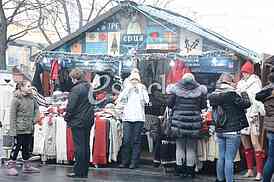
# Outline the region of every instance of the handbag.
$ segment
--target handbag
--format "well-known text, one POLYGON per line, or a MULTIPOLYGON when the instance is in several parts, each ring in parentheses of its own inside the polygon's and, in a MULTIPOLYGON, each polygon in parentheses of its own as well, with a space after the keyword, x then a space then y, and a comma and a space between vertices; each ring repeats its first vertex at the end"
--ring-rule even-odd
POLYGON ((172 116, 171 118, 172 114, 172 110, 170 108, 166 107, 165 111, 164 116, 162 119, 161 126, 161 133, 166 136, 171 136, 172 134, 171 130, 172 116))

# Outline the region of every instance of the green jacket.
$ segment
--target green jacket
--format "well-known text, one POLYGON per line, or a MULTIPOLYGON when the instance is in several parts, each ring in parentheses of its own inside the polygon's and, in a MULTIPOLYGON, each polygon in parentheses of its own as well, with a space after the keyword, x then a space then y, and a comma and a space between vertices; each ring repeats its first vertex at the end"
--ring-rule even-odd
POLYGON ((19 134, 31 134, 33 133, 34 125, 35 118, 36 118, 39 112, 38 104, 36 102, 31 96, 23 96, 22 93, 16 91, 12 100, 10 114, 10 129, 8 134, 11 136, 15 136, 19 134))

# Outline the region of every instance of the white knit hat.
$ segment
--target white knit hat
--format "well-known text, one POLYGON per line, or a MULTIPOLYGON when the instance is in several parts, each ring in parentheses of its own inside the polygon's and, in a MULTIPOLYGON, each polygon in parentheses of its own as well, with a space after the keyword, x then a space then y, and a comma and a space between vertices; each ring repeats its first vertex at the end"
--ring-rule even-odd
POLYGON ((129 77, 130 82, 132 80, 136 80, 141 81, 141 79, 139 74, 140 73, 135 72, 131 73, 131 75, 129 77))

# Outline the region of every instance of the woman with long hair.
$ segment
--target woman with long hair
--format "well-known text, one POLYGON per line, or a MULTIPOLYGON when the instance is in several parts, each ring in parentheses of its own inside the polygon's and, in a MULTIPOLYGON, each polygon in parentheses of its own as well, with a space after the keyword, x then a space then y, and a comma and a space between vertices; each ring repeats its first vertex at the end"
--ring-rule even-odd
POLYGON ((32 95, 32 89, 30 81, 22 81, 17 84, 12 101, 10 115, 10 126, 9 135, 15 137, 15 142, 11 152, 10 161, 8 161, 7 170, 7 175, 14 176, 18 175, 18 171, 16 169, 16 162, 19 151, 22 149, 22 157, 24 161, 23 172, 26 173, 39 173, 40 171, 39 169, 32 167, 29 160, 30 156, 30 146, 32 142, 32 136, 36 119, 39 113, 39 109, 37 104, 35 100, 32 95))

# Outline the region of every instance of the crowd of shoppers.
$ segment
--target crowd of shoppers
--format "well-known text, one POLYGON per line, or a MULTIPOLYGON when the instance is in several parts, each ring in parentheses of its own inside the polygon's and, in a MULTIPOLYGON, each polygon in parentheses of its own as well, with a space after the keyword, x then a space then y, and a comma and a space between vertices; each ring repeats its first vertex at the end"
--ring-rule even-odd
MULTIPOLYGON (((198 83, 192 73, 185 73, 177 83, 169 86, 167 100, 160 100, 170 111, 168 128, 170 137, 175 138, 176 148, 176 171, 183 177, 195 178, 195 167, 197 160, 197 143, 200 136, 204 120, 202 112, 210 105, 212 109, 212 115, 219 152, 216 168, 217 177, 215 182, 233 182, 234 170, 234 159, 242 143, 248 171, 245 177, 255 177, 259 182, 262 178, 264 182, 270 182, 274 171, 274 67, 269 77, 269 85, 263 88, 259 77, 254 74, 254 65, 247 60, 241 69, 241 79, 237 82, 233 74, 223 73, 217 82, 215 92, 208 94, 206 86, 198 83), (267 159, 264 166, 266 155, 259 140, 262 126, 260 120, 264 116, 264 127, 267 131, 268 145, 267 159), (253 170, 255 157, 256 177, 253 170)), ((90 147, 90 131, 94 121, 94 111, 93 102, 92 85, 84 80, 83 72, 79 69, 73 69, 70 74, 73 84, 68 100, 65 117, 68 127, 72 128, 73 141, 75 146, 75 164, 72 172, 67 175, 73 178, 88 178, 90 147)), ((138 167, 141 151, 141 136, 146 120, 145 107, 149 102, 149 94, 147 88, 142 82, 138 69, 134 69, 124 83, 124 88, 115 102, 123 106, 123 141, 121 151, 121 163, 118 167, 134 169, 138 167)), ((23 172, 30 173, 41 172, 29 163, 30 149, 34 125, 39 115, 39 110, 36 97, 33 93, 30 82, 24 81, 17 84, 12 103, 9 135, 14 137, 15 141, 7 167, 7 174, 13 176, 19 175, 15 165, 19 150, 22 150, 22 156, 24 161, 23 172)), ((152 139, 157 143, 159 133, 152 139)), ((155 96, 155 89, 151 95, 155 96)), ((156 133, 162 129, 158 128, 156 133)))

